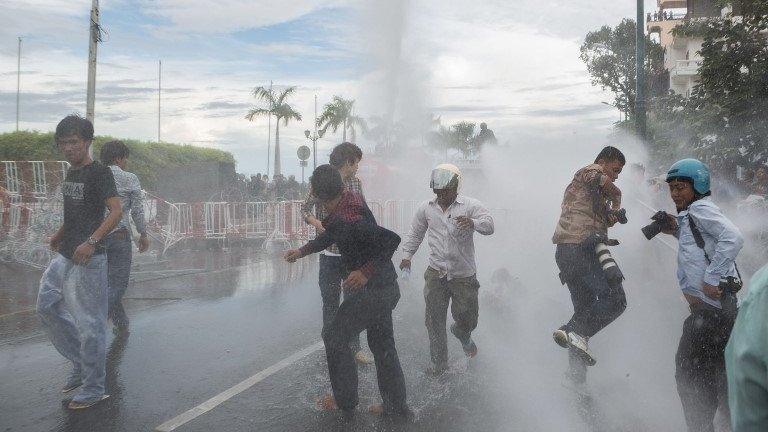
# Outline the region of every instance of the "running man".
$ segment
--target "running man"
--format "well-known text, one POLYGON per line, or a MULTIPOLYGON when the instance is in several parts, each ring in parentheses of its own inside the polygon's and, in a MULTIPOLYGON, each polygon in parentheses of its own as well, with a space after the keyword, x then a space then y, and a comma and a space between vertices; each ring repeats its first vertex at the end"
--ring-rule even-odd
POLYGON ((398 235, 377 225, 371 212, 361 195, 345 189, 339 170, 329 165, 322 165, 314 171, 311 180, 312 190, 328 215, 322 221, 323 233, 299 249, 288 250, 284 258, 290 262, 325 249, 332 244, 338 245, 346 277, 341 285, 347 295, 332 318, 324 327, 322 332, 333 395, 328 395, 319 402, 324 409, 341 409, 346 417, 352 415, 358 403, 358 374, 354 357, 349 345, 363 330, 367 330, 367 342, 373 354, 382 404, 369 407, 371 412, 409 419, 412 415, 406 403, 405 381, 394 340, 392 312, 400 298, 397 274, 391 259, 400 242, 398 235))
POLYGON ((595 249, 596 243, 592 240, 595 236, 607 240, 607 230, 619 220, 610 210, 620 210, 622 191, 614 184, 626 163, 624 154, 615 147, 607 146, 597 156, 594 163, 578 170, 565 191, 561 207, 561 214, 552 240, 556 247, 555 260, 560 272, 560 279, 569 289, 574 312, 569 321, 554 332, 553 337, 557 344, 569 350, 569 370, 566 375, 572 383, 582 388, 586 383, 587 366, 596 365, 596 359, 588 347, 588 340, 619 317, 626 309, 626 297, 621 283, 611 285, 604 272, 595 249))
POLYGON ((421 204, 415 214, 410 231, 402 248, 405 256, 400 265, 400 269, 411 269, 411 260, 426 235, 430 250, 429 263, 425 273, 424 295, 426 304, 425 321, 430 344, 431 365, 427 368, 427 373, 434 376, 442 375, 448 368, 448 358, 446 324, 449 304, 454 322, 450 327, 452 333, 461 343, 467 357, 474 357, 477 353, 477 347, 471 336, 472 331, 476 328, 479 314, 478 297, 479 284, 476 277, 474 234, 491 235, 494 231, 494 221, 489 211, 477 200, 458 194, 462 179, 460 170, 452 164, 440 164, 432 171, 430 185, 436 197, 421 204))

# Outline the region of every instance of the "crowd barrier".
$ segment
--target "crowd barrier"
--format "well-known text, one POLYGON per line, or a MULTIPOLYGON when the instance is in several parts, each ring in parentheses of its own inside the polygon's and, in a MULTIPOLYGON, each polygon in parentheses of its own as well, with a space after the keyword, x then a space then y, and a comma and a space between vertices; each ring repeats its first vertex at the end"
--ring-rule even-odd
MULTIPOLYGON (((200 239, 224 242, 245 239, 263 239, 265 244, 275 242, 288 245, 306 241, 315 237, 315 228, 303 221, 302 201, 251 202, 220 202, 172 203, 145 192, 144 211, 149 233, 163 254, 187 240, 200 239)), ((19 195, 7 194, 0 199, 0 260, 22 262, 30 261, 28 254, 35 255, 35 267, 43 267, 47 264, 41 251, 47 248, 47 238, 61 225, 61 200, 39 198, 32 202, 23 202, 19 195)), ((407 233, 418 205, 418 201, 404 200, 369 200, 368 204, 378 224, 403 236, 407 233)), ((509 210, 493 209, 495 218, 510 218, 509 210)))

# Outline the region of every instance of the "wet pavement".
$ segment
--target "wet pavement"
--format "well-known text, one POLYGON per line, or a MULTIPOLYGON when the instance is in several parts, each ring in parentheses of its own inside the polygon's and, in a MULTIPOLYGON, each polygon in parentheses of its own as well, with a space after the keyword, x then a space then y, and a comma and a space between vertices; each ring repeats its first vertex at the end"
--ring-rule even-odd
MULTIPOLYGON (((321 311, 313 260, 306 260, 303 267, 283 265, 267 256, 240 258, 227 262, 207 255, 178 266, 196 271, 159 278, 150 264, 138 271, 126 297, 132 326, 129 336, 111 340, 107 366, 109 399, 86 412, 71 412, 64 407, 66 396, 59 391, 69 371, 65 361, 39 331, 32 313, 1 316, 0 365, 0 431, 150 431, 276 365, 284 366, 219 399, 216 405, 172 429, 179 431, 301 431, 305 430, 406 431, 676 431, 685 428, 674 385, 674 353, 684 312, 675 292, 649 280, 627 285, 630 308, 625 316, 592 340, 592 348, 599 357, 599 365, 590 370, 590 387, 585 395, 562 386, 568 356, 551 341, 551 330, 569 315, 570 306, 564 290, 551 275, 522 275, 520 286, 500 301, 484 295, 480 324, 474 335, 481 351, 477 358, 466 361, 456 340, 449 339, 452 368, 443 378, 428 378, 423 372, 428 360, 419 271, 425 263, 416 262, 412 280, 402 282, 403 297, 394 313, 396 340, 407 383, 409 403, 415 413, 414 422, 401 424, 367 414, 365 406, 378 401, 374 366, 360 367, 361 406, 352 422, 342 423, 337 414, 315 410, 315 399, 329 390, 324 351, 316 346, 295 361, 284 360, 320 341, 321 311)), ((19 275, 17 283, 29 285, 28 294, 14 296, 15 301, 33 306, 37 280, 33 274, 19 275)), ((551 263, 552 256, 530 257, 551 263)), ((485 289, 489 289, 488 277, 480 277, 485 289)), ((638 265, 627 274, 643 272, 638 265)))

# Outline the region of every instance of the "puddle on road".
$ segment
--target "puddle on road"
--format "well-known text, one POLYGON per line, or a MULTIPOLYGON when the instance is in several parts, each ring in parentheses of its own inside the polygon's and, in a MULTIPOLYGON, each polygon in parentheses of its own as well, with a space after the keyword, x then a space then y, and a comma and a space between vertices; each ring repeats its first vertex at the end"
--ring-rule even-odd
MULTIPOLYGON (((260 247, 210 251, 183 251, 160 260, 155 256, 135 254, 131 282, 124 298, 124 303, 129 315, 138 311, 178 301, 192 299, 215 299, 270 290, 287 285, 301 279, 315 266, 317 260, 305 259, 293 264, 285 263, 281 258, 283 245, 277 245, 270 250, 265 250, 260 247)), ((0 280, 0 344, 27 339, 40 333, 40 324, 35 312, 35 307, 41 271, 0 264, 0 270, 3 276, 0 280)))

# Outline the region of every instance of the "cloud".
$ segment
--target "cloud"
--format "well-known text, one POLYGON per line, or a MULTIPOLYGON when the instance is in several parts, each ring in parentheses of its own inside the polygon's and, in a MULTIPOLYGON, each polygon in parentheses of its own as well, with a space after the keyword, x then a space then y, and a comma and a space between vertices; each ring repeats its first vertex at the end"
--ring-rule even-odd
MULTIPOLYGON (((601 134, 615 121, 612 109, 599 104, 610 97, 592 85, 577 50, 586 31, 633 15, 634 3, 600 0, 589 5, 562 0, 542 4, 533 0, 485 0, 480 3, 467 0, 378 1, 342 0, 142 0, 135 2, 119 0, 103 3, 103 22, 111 37, 100 46, 95 123, 99 134, 155 140, 157 132, 157 58, 163 58, 162 139, 225 149, 234 153, 243 172, 265 171, 268 123, 266 117, 250 123, 242 118, 254 102, 250 91, 258 85, 297 85, 299 89, 292 101, 305 119, 280 128, 284 167, 296 173, 295 148, 306 142, 302 131, 311 127, 315 94, 320 108, 335 95, 356 99, 358 115, 380 114, 391 107, 400 119, 429 111, 442 115, 443 125, 462 120, 488 122, 501 141, 564 131, 601 134)), ((16 36, 25 35, 22 68, 28 72, 22 76, 22 125, 49 131, 62 116, 85 108, 85 37, 90 1, 8 0, 0 3, 0 22, 0 116, 0 130, 13 130, 15 117, 16 36)), ((322 153, 341 138, 331 134, 318 143, 322 153)))
POLYGON ((443 106, 436 106, 431 109, 437 113, 452 112, 479 113, 489 113, 491 112, 496 113, 510 109, 508 105, 495 105, 491 106, 475 105, 447 105, 443 106))
POLYGON ((199 109, 204 110, 233 110, 231 109, 244 110, 250 108, 252 105, 248 103, 235 103, 227 101, 214 101, 212 102, 205 103, 199 106, 199 109))
POLYGON ((602 105, 597 105, 592 104, 588 105, 584 105, 561 109, 542 109, 532 110, 525 112, 528 116, 545 117, 576 117, 583 116, 594 113, 603 113, 607 111, 606 107, 602 105))
POLYGON ((170 29, 178 32, 191 31, 202 33, 228 33, 240 30, 270 26, 294 20, 323 8, 330 8, 348 5, 350 1, 306 0, 258 1, 246 0, 145 0, 140 2, 144 13, 164 19, 174 28, 170 29))

